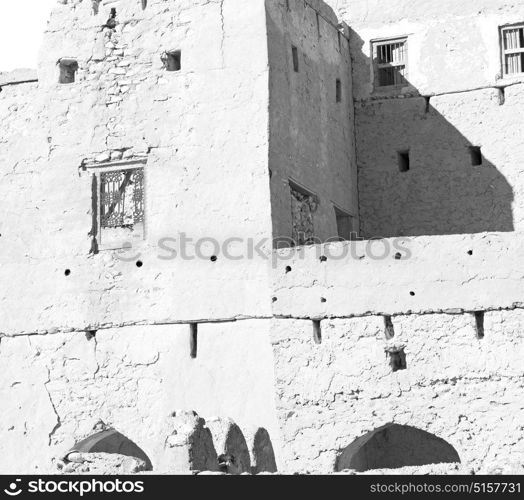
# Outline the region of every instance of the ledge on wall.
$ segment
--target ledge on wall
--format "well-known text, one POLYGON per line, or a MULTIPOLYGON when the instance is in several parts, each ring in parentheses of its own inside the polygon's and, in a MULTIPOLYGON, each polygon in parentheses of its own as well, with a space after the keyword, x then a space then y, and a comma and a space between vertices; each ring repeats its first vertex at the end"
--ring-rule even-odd
POLYGON ((0 72, 0 86, 12 85, 30 82, 34 82, 38 81, 37 75, 37 71, 34 69, 18 69, 8 72, 0 72))

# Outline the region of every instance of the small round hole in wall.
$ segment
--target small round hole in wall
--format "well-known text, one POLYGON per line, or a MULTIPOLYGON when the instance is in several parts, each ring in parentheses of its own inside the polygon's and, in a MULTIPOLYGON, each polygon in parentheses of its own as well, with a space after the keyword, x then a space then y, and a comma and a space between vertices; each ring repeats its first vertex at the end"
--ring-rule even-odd
POLYGON ((273 304, 274 303, 278 301, 278 298, 277 297, 273 297, 272 300, 273 304))
POLYGON ((67 277, 71 275, 71 270, 67 269, 66 269, 64 273, 65 276, 67 277))
POLYGON ((210 258, 211 262, 217 262, 218 259, 217 256, 213 256, 210 258))
POLYGON ((327 301, 327 299, 323 297, 321 299, 321 303, 326 303, 327 301))
POLYGON ((291 272, 292 270, 293 269, 289 266, 287 266, 285 270, 286 274, 291 272))
POLYGON ((402 254, 400 253, 396 253, 395 256, 395 260, 401 260, 402 258, 402 254))
POLYGON ((414 297, 416 295, 415 292, 411 291, 410 294, 410 296, 414 297))
POLYGON ((328 260, 326 256, 321 256, 320 258, 320 262, 322 262, 323 263, 328 261, 326 260, 328 260))
POLYGON ((470 250, 467 252, 469 256, 472 256, 473 255, 473 251, 471 250, 470 250))
POLYGON ((139 261, 136 262, 136 266, 139 268, 143 267, 143 262, 139 260, 139 261))

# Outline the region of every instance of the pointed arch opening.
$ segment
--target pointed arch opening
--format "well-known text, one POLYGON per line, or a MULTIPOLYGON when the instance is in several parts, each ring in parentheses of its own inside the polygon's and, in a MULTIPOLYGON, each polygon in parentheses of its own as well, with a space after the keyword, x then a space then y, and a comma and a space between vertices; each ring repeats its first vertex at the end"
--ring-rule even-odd
POLYGON ((114 429, 108 429, 96 433, 77 443, 67 454, 78 453, 100 453, 115 454, 137 458, 143 460, 146 465, 146 470, 150 471, 153 469, 151 461, 147 455, 138 445, 122 434, 114 429))
POLYGON ((378 469, 393 469, 411 466, 417 466, 446 463, 460 463, 460 458, 457 452, 447 441, 432 434, 417 428, 398 424, 387 424, 368 433, 358 438, 341 452, 336 460, 335 471, 353 470, 360 472, 378 469))

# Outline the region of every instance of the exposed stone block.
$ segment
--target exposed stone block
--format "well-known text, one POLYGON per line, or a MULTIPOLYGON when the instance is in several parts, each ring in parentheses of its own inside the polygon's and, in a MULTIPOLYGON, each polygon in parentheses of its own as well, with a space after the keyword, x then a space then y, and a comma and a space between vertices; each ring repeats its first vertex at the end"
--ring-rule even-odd
POLYGON ((185 473, 192 471, 219 471, 218 458, 213 442, 212 434, 206 424, 205 420, 192 411, 175 411, 163 424, 163 450, 158 466, 155 470, 160 473, 168 473, 172 474, 185 473))

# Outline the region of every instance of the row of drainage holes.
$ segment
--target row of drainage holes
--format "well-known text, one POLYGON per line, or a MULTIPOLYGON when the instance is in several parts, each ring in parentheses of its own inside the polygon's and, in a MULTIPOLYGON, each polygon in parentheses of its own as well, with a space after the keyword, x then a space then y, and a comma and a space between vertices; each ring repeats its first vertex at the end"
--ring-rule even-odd
MULTIPOLYGON (((209 258, 211 262, 217 262, 218 260, 217 256, 213 256, 209 258)), ((139 261, 136 262, 136 266, 139 268, 143 267, 143 262, 139 260, 139 261)), ((287 266, 285 270, 287 274, 293 271, 291 266, 287 266)), ((66 269, 64 273, 66 277, 71 275, 71 270, 67 269, 66 269)), ((323 256, 319 258, 321 262, 325 262, 328 260, 327 257, 323 256)), ((399 261, 402 257, 402 254, 396 254, 395 258, 399 261)), ((469 250, 471 251, 466 252, 471 256, 473 255, 473 251, 469 250)), ((416 296, 414 292, 410 292, 411 297, 412 296, 416 296)), ((326 303, 326 299, 322 298, 321 301, 326 303)), ((273 300, 276 301, 276 299, 273 300)))
MULTIPOLYGON (((400 253, 396 253, 394 258, 396 259, 394 260, 401 260, 403 257, 404 256, 400 253)), ((327 262, 328 260, 329 259, 325 256, 321 256, 320 258, 320 262, 323 263, 327 262)), ((288 266, 286 268, 286 274, 292 271, 292 267, 288 266)), ((474 251, 470 250, 466 253, 470 256, 472 256, 474 251)))
MULTIPOLYGON (((395 260, 401 260, 403 256, 401 253, 397 253, 396 255, 395 253, 395 260)), ((321 256, 320 258, 320 262, 323 263, 327 262, 328 260, 329 259, 325 256, 321 256)), ((290 266, 287 266, 285 270, 287 275, 289 273, 293 270, 292 269, 290 266)), ((474 251, 470 250, 466 253, 470 256, 472 256, 474 251)))
MULTIPOLYGON (((66 269, 64 273, 66 277, 70 276, 72 272, 71 271, 70 269, 66 269)), ((139 260, 139 261, 136 262, 136 266, 139 268, 143 267, 143 262, 139 260)), ((219 259, 215 256, 212 256, 210 259, 211 262, 215 262, 219 259)))

